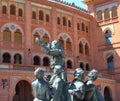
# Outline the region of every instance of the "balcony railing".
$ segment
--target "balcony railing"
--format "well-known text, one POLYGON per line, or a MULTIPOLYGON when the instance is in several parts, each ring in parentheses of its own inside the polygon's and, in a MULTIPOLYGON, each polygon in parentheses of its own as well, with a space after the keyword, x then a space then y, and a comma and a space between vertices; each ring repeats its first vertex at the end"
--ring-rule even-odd
POLYGON ((10 20, 16 20, 17 18, 17 16, 15 15, 10 15, 10 20))
POLYGON ((2 45, 2 48, 5 48, 12 47, 12 42, 5 42, 3 41, 1 45, 2 45))
POLYGON ((8 19, 9 17, 9 15, 7 14, 1 14, 1 18, 4 19, 8 19))
POLYGON ((4 64, 0 64, 0 70, 18 70, 22 71, 20 70, 25 71, 33 71, 38 68, 41 67, 39 68, 43 68, 43 70, 45 70, 47 72, 52 72, 51 68, 49 67, 51 66, 44 66, 30 65, 16 64, 8 64, 10 63, 6 64, 8 63, 2 63, 4 64))
MULTIPOLYGON (((41 69, 42 67, 45 72, 49 72, 52 73, 53 72, 51 68, 49 67, 51 66, 44 66, 30 65, 17 64, 1 63, 0 66, 0 71, 3 70, 11 70, 26 71, 33 71, 34 73, 34 70, 40 67, 41 69)), ((103 70, 99 70, 99 77, 101 78, 105 78, 118 81, 119 83, 120 79, 119 80, 120 76, 120 68, 116 68, 114 69, 109 71, 108 69, 103 70)), ((75 69, 75 68, 71 69, 66 69, 66 73, 69 74, 73 74, 73 73, 75 69)), ((88 73, 88 71, 85 71, 86 76, 88 73)))
MULTIPOLYGON (((51 66, 44 66, 34 65, 30 65, 16 64, 8 64, 10 63, 6 64, 8 63, 2 63, 4 64, 0 64, 0 70, 12 70, 25 71, 33 71, 37 69, 38 68, 44 68, 42 69, 46 72, 53 72, 51 68, 49 67, 51 66)), ((74 69, 68 69, 67 68, 66 73, 71 73, 69 74, 73 73, 74 69)))
POLYGON ((103 75, 103 77, 110 78, 116 80, 120 80, 120 67, 115 67, 111 69, 102 69, 98 71, 103 75))

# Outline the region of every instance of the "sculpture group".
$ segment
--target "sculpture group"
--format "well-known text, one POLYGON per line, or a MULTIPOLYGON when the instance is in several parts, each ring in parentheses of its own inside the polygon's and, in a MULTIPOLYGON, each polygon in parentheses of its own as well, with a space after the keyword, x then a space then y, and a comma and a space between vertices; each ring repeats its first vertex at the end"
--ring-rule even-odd
POLYGON ((87 76, 88 78, 88 80, 87 81, 83 80, 85 79, 85 75, 84 71, 80 68, 75 69, 74 74, 74 79, 72 82, 68 82, 64 64, 65 57, 64 52, 61 47, 59 40, 54 40, 51 44, 49 43, 45 43, 39 39, 37 37, 36 41, 40 44, 39 45, 43 47, 44 51, 49 55, 51 56, 51 61, 50 63, 52 71, 53 69, 53 73, 52 77, 49 75, 44 76, 44 72, 42 68, 39 68, 35 70, 34 75, 36 76, 36 80, 33 82, 32 83, 33 92, 34 96, 34 100, 32 101, 104 101, 104 100, 100 92, 96 86, 95 87, 94 81, 97 79, 98 75, 98 71, 94 69, 89 72, 87 76))

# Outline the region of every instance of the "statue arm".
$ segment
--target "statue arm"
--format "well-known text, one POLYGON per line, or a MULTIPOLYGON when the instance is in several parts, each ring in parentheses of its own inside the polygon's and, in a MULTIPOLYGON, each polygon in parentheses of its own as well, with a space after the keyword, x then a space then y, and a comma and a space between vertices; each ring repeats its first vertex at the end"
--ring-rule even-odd
POLYGON ((85 85, 82 85, 80 88, 76 89, 75 90, 75 94, 79 99, 83 99, 85 95, 85 85))
POLYGON ((33 81, 32 86, 33 94, 36 99, 36 87, 33 81))
POLYGON ((63 54, 61 49, 53 49, 49 50, 49 53, 47 53, 53 56, 55 56, 62 55, 63 57, 63 54))
POLYGON ((85 94, 85 86, 83 85, 79 88, 73 89, 69 89, 68 91, 70 95, 75 95, 77 98, 82 99, 84 98, 85 94))
POLYGON ((46 53, 48 53, 50 49, 50 44, 48 43, 43 42, 43 41, 38 38, 36 38, 36 42, 43 48, 46 53))

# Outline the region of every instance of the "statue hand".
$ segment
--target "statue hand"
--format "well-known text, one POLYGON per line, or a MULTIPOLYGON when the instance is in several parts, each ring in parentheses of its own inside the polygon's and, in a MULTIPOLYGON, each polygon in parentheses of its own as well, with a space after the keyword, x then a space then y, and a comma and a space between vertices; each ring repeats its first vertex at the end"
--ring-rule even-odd
POLYGON ((35 41, 41 45, 43 42, 44 41, 40 40, 41 39, 37 37, 36 39, 35 37, 35 41))
POLYGON ((75 94, 74 90, 68 90, 69 94, 74 95, 75 94))
POLYGON ((38 36, 36 39, 35 37, 35 41, 38 42, 39 40, 38 36))

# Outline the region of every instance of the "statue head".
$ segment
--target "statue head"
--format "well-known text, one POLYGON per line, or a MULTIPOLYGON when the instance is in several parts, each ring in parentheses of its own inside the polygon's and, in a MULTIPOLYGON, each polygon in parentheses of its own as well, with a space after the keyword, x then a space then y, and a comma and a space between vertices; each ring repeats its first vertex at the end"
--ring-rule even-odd
POLYGON ((85 76, 84 72, 81 68, 77 68, 76 70, 75 68, 74 75, 75 79, 80 80, 84 80, 85 76))
POLYGON ((41 68, 37 68, 34 73, 34 75, 35 75, 37 79, 43 79, 44 73, 43 69, 41 68))
POLYGON ((52 40, 51 47, 52 48, 56 49, 59 48, 57 49, 61 48, 61 44, 59 40, 54 40, 53 42, 52 40))
POLYGON ((94 69, 92 70, 88 73, 88 78, 91 80, 95 81, 97 79, 98 75, 98 71, 94 69))
POLYGON ((60 65, 55 65, 53 70, 54 74, 58 75, 62 73, 63 71, 62 66, 60 65))

